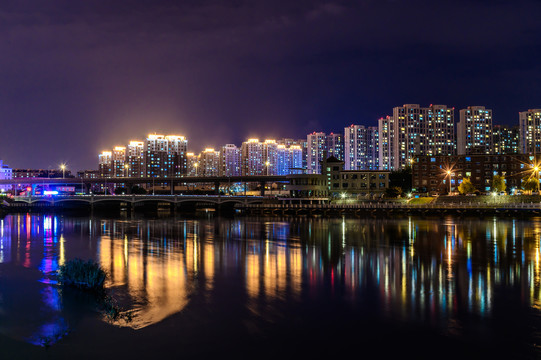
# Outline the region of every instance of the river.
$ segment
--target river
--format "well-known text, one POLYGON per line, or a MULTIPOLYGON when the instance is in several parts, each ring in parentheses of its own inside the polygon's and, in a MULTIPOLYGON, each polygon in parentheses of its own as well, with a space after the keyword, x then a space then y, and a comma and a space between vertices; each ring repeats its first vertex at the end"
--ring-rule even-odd
POLYGON ((341 356, 392 358, 538 358, 541 341, 541 218, 520 219, 491 217, 479 218, 444 217, 344 218, 302 217, 222 217, 210 212, 188 218, 168 215, 147 217, 74 216, 47 214, 11 214, 0 220, 0 359, 216 358, 327 358, 341 356), (110 321, 97 309, 93 297, 58 285, 56 269, 72 258, 95 259, 109 273, 105 288, 120 307, 133 312, 133 320, 110 321))

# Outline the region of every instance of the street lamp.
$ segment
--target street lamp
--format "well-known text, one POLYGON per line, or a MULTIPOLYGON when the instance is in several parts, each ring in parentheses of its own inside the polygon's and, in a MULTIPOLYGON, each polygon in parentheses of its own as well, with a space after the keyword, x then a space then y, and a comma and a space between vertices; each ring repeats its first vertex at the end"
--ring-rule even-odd
POLYGON ((270 163, 268 160, 265 162, 266 168, 266 174, 268 177, 269 173, 269 169, 270 163))
POLYGON ((129 165, 127 164, 124 165, 125 171, 125 177, 130 177, 127 175, 129 175, 128 171, 129 169, 129 165))
POLYGON ((541 191, 540 190, 539 173, 540 168, 536 165, 533 170, 534 170, 534 172, 537 184, 537 192, 541 191))
POLYGON ((62 171, 63 175, 63 180, 65 177, 65 170, 66 166, 65 164, 61 164, 60 167, 62 171))
POLYGON ((446 172, 449 177, 449 195, 451 195, 451 176, 452 172, 449 170, 446 171, 446 172))

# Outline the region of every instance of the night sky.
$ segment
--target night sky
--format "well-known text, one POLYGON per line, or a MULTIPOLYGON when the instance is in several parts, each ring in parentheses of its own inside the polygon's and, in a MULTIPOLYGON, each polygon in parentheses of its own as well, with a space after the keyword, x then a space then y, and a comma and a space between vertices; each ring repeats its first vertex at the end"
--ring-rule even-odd
POLYGON ((255 1, 147 1, 1 0, 0 8, 0 159, 14 168, 56 168, 64 161, 72 171, 97 168, 97 154, 103 150, 138 139, 151 132, 188 136, 190 150, 197 152, 208 146, 218 147, 226 143, 239 144, 248 137, 271 138, 287 137, 300 138, 313 131, 340 132, 349 124, 376 125, 378 118, 392 113, 392 108, 406 103, 443 104, 455 107, 458 121, 458 109, 471 105, 482 105, 492 108, 495 124, 518 124, 518 112, 541 106, 541 1, 401 1, 397 0, 347 1, 255 1))

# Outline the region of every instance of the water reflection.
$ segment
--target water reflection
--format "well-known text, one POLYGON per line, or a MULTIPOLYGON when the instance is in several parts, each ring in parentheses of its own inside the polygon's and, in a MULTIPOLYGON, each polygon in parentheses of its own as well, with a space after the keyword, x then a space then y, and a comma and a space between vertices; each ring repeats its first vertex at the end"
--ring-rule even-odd
POLYGON ((24 339, 35 345, 53 344, 65 335, 68 330, 67 322, 62 314, 62 295, 60 289, 56 284, 56 271, 65 258, 62 235, 59 237, 58 217, 49 216, 39 217, 28 215, 21 215, 0 220, 0 267, 1 271, 0 276, 0 331, 14 337, 24 339), (27 275, 34 275, 33 266, 37 267, 37 282, 28 281, 27 275), (19 265, 29 270, 24 271, 5 266, 6 264, 19 265))
POLYGON ((377 219, 268 218, 202 219, 138 219, 132 220, 65 217, 37 215, 12 215, 0 220, 0 331, 39 344, 45 338, 58 338, 68 330, 69 322, 64 313, 64 300, 56 279, 56 269, 68 259, 76 257, 97 259, 110 275, 107 285, 124 305, 135 311, 134 321, 123 325, 139 329, 159 322, 187 309, 194 298, 209 303, 221 301, 214 292, 218 284, 229 287, 232 293, 240 288, 246 296, 245 308, 257 316, 271 316, 267 305, 275 303, 309 303, 323 296, 342 297, 354 306, 368 306, 359 300, 369 296, 375 300, 369 303, 374 312, 390 319, 428 323, 443 330, 455 333, 460 330, 457 324, 464 315, 490 318, 493 313, 496 289, 520 289, 520 304, 537 310, 541 308, 541 219, 434 219, 408 218, 387 220, 377 219), (37 294, 20 303, 16 301, 20 289, 37 294), (21 315, 34 319, 22 330, 19 324, 21 315), (22 268, 37 270, 40 274, 28 276, 22 268))

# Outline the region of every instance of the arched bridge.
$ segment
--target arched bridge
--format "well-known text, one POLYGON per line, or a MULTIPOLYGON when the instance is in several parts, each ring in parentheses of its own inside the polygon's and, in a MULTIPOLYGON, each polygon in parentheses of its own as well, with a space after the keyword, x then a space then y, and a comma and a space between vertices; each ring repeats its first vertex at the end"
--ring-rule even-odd
POLYGON ((169 203, 175 205, 179 205, 183 203, 200 203, 217 205, 228 204, 255 204, 263 202, 264 197, 258 196, 233 196, 211 195, 73 195, 69 196, 19 196, 13 197, 13 202, 9 204, 3 204, 7 207, 28 206, 47 203, 51 206, 61 206, 65 204, 87 204, 92 205, 110 203, 126 203, 132 205, 150 203, 169 203))

